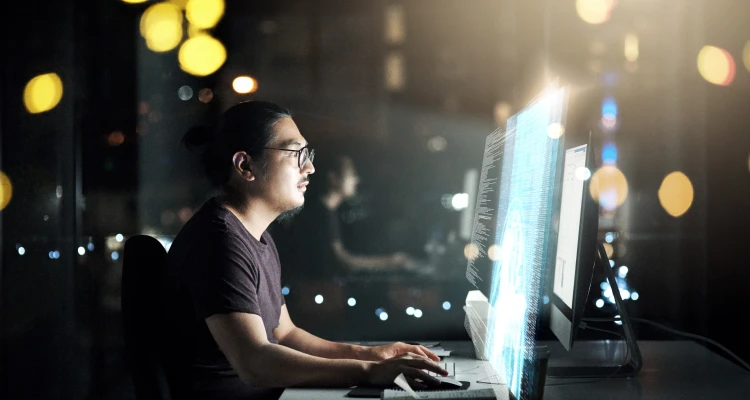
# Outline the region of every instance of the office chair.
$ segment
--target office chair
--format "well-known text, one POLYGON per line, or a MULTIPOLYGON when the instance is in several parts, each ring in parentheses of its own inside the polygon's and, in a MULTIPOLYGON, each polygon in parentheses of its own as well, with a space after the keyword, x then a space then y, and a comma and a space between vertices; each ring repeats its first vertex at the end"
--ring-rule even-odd
POLYGON ((163 331, 161 295, 167 258, 167 254, 161 243, 153 237, 142 235, 130 237, 125 243, 123 259, 121 304, 123 329, 126 353, 131 367, 136 397, 139 400, 172 400, 163 366, 160 335, 163 331))

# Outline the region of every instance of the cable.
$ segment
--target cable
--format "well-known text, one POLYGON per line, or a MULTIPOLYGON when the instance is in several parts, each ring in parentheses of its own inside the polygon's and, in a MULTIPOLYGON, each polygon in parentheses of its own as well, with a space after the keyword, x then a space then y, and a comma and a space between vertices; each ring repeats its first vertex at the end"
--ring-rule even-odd
MULTIPOLYGON (((724 346, 713 340, 702 336, 681 331, 666 326, 649 320, 638 318, 629 318, 633 321, 651 325, 676 335, 706 342, 715 346, 722 350, 733 358, 737 362, 750 372, 750 365, 724 346)), ((584 321, 591 322, 615 322, 620 321, 620 318, 584 318, 584 321)))
MULTIPOLYGON (((622 363, 611 373, 607 376, 591 380, 585 381, 562 382, 560 383, 545 384, 545 386, 558 386, 578 384, 582 384, 593 383, 612 378, 620 371, 625 364, 622 363)), ((617 332, 607 330, 593 327, 589 326, 582 321, 579 326, 582 329, 587 329, 606 333, 615 335, 621 338, 625 342, 626 352, 624 359, 627 361, 630 355, 630 348, 627 344, 627 340, 625 336, 617 332)), ((570 379, 572 378, 549 376, 546 378, 557 379, 570 379)))

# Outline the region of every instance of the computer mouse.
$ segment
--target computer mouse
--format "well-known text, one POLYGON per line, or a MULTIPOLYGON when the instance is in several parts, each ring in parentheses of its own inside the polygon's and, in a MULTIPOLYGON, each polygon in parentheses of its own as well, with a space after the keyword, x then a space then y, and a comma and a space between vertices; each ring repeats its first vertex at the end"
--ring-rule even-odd
POLYGON ((457 388, 461 388, 463 384, 459 381, 455 379, 447 377, 443 377, 437 376, 439 377, 435 377, 440 381, 441 381, 441 386, 453 386, 457 388))

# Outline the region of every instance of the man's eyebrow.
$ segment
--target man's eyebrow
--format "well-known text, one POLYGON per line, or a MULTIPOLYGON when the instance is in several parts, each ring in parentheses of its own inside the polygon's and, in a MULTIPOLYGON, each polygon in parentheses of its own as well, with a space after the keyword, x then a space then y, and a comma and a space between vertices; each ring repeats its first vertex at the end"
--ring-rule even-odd
POLYGON ((303 143, 299 142, 295 139, 289 139, 291 140, 287 140, 280 143, 278 145, 279 148, 285 148, 291 146, 296 145, 300 147, 304 147, 303 143))

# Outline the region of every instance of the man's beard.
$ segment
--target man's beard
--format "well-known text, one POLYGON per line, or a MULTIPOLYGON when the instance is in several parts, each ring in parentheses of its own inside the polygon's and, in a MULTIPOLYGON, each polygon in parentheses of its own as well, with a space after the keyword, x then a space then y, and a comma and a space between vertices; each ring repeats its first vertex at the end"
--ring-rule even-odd
POLYGON ((300 205, 300 206, 287 210, 283 212, 276 218, 276 222, 280 223, 284 223, 289 221, 295 216, 300 213, 304 206, 305 205, 300 205))

